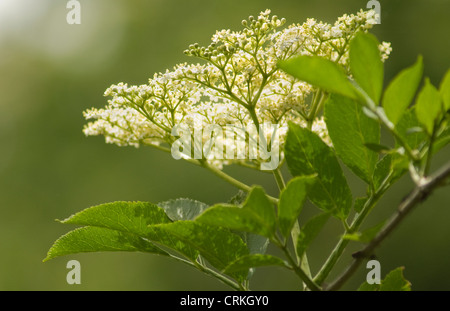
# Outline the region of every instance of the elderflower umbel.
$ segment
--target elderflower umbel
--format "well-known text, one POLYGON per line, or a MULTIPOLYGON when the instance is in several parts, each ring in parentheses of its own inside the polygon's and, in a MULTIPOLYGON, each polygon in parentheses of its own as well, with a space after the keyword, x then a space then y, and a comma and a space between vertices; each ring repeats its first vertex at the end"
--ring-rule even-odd
MULTIPOLYGON (((348 45, 357 32, 370 30, 376 22, 376 13, 372 10, 341 16, 333 25, 310 18, 302 24, 294 24, 280 30, 286 21, 270 14, 269 9, 255 17, 251 16, 242 22, 243 29, 239 31, 224 30, 218 31, 212 36, 210 45, 204 47, 196 43, 190 45, 185 54, 199 59, 201 63, 194 64, 182 63, 163 73, 157 73, 144 85, 132 86, 122 83, 110 86, 104 93, 111 98, 104 109, 91 109, 84 112, 85 118, 95 120, 85 125, 84 132, 87 136, 104 135, 107 143, 113 143, 122 146, 150 145, 168 151, 177 139, 173 134, 173 128, 183 125, 185 131, 194 133, 197 127, 219 126, 223 130, 212 147, 211 142, 214 131, 206 131, 201 134, 200 144, 210 144, 209 152, 202 154, 201 160, 220 168, 225 164, 246 162, 255 168, 266 160, 260 155, 249 157, 258 153, 252 142, 263 136, 268 144, 278 138, 282 157, 289 121, 311 129, 328 145, 332 146, 324 120, 311 111, 311 98, 316 98, 320 90, 285 73, 277 68, 277 62, 298 55, 316 55, 340 64, 349 74, 348 61, 348 45), (264 123, 276 125, 276 131, 265 131, 261 137, 258 131, 264 123), (227 152, 236 152, 237 156, 233 158, 222 156, 227 152), (240 134, 242 139, 236 139, 240 134)), ((383 42, 379 47, 381 60, 386 60, 392 50, 389 43, 383 42)), ((182 157, 189 159, 190 151, 182 157)))

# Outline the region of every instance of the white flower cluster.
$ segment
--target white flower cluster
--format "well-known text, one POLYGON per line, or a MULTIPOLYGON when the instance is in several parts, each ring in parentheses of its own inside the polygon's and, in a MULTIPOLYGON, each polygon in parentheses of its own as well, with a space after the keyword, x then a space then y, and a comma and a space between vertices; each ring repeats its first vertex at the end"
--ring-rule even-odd
MULTIPOLYGON (((213 35, 209 46, 203 47, 198 44, 191 44, 184 54, 201 59, 201 64, 179 64, 170 71, 155 74, 146 85, 134 86, 120 83, 107 89, 104 95, 113 97, 105 109, 91 109, 84 113, 85 119, 95 119, 84 127, 85 135, 105 135, 106 142, 124 146, 129 145, 137 147, 141 145, 168 146, 167 151, 177 139, 173 131, 174 127, 182 124, 186 131, 194 132, 196 126, 218 125, 224 129, 222 142, 226 150, 245 150, 246 158, 236 160, 256 167, 265 160, 259 156, 251 158, 253 134, 249 131, 245 132, 243 146, 237 146, 236 141, 226 136, 227 129, 259 129, 262 124, 276 124, 281 151, 285 141, 288 121, 309 127, 321 137, 327 144, 331 145, 324 120, 313 112, 309 102, 318 95, 319 90, 304 82, 298 80, 278 69, 277 62, 298 54, 317 55, 332 60, 348 70, 348 44, 358 31, 367 31, 376 23, 375 11, 361 11, 354 15, 343 15, 333 25, 309 19, 304 24, 294 24, 282 30, 278 30, 286 21, 270 14, 267 9, 257 17, 250 17, 242 22, 244 28, 240 31, 220 30, 213 35)), ((235 162, 219 154, 225 151, 217 146, 211 148, 210 154, 202 155, 204 160, 218 167, 235 162)), ((381 59, 385 60, 391 51, 390 44, 384 42, 380 45, 381 59)), ((211 142, 212 131, 204 131, 201 143, 211 142)), ((269 132, 263 134, 270 145, 273 133, 269 132)))
MULTIPOLYGON (((279 39, 276 44, 278 52, 277 56, 281 59, 285 59, 297 54, 306 55, 316 55, 324 57, 333 61, 343 66, 349 73, 348 62, 349 58, 348 51, 348 45, 358 31, 367 31, 373 27, 377 21, 377 15, 374 10, 364 11, 362 10, 356 14, 345 14, 336 21, 333 25, 321 22, 314 19, 307 19, 306 23, 292 25, 282 32, 279 39)), ((387 59, 392 50, 389 43, 383 42, 380 46, 381 58, 383 61, 387 59)))

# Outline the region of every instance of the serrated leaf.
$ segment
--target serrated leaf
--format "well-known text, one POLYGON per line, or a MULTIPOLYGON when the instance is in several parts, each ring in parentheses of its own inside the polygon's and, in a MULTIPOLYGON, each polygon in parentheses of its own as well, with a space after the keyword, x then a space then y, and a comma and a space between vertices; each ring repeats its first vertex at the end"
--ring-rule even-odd
POLYGON ((379 288, 379 284, 373 283, 375 284, 370 284, 366 282, 364 282, 358 289, 358 291, 377 291, 379 288))
POLYGON ((62 221, 65 224, 73 224, 85 226, 92 226, 105 228, 132 233, 144 236, 149 232, 147 225, 171 222, 165 213, 164 210, 153 204, 145 202, 126 202, 121 201, 117 202, 107 203, 91 207, 77 213, 62 221))
POLYGON ((318 135, 293 123, 290 123, 285 146, 285 150, 286 158, 289 169, 293 176, 317 175, 317 182, 313 185, 308 193, 309 199, 317 206, 325 211, 330 211, 338 218, 345 219, 351 209, 352 201, 352 194, 336 157, 332 149, 323 142, 318 135))
POLYGON ((411 291, 411 283, 404 278, 403 273, 404 267, 400 267, 395 269, 388 273, 384 279, 380 284, 369 284, 365 282, 359 287, 358 291, 411 291))
POLYGON ((444 104, 444 110, 446 111, 450 110, 450 70, 448 70, 445 75, 440 85, 440 93, 442 100, 444 104))
POLYGON ((378 122, 370 118, 365 115, 360 104, 353 100, 342 96, 333 94, 328 99, 325 104, 325 119, 330 137, 337 154, 347 167, 348 167, 359 177, 370 184, 375 166, 378 158, 378 154, 367 148, 366 144, 377 144, 380 140, 380 126, 378 122))
POLYGON ((311 187, 316 181, 315 176, 301 176, 291 179, 281 193, 278 206, 278 219, 280 230, 284 237, 289 237, 290 232, 302 209, 305 201, 307 197, 308 192, 311 187))
POLYGON ((396 269, 391 271, 385 278, 381 283, 380 286, 379 290, 382 291, 411 291, 411 283, 404 278, 403 272, 404 268, 400 267, 396 269))
POLYGON ((173 235, 167 234, 168 233, 156 225, 152 225, 148 227, 148 231, 146 234, 146 238, 159 246, 170 249, 172 251, 176 252, 177 256, 180 255, 184 256, 192 262, 196 261, 200 252, 188 243, 186 243, 181 239, 173 235))
POLYGON ((404 112, 409 106, 414 98, 422 77, 423 71, 423 59, 420 55, 414 65, 403 70, 391 81, 384 94, 382 104, 388 118, 393 124, 397 124, 404 112))
POLYGON ((323 227, 329 219, 330 215, 329 213, 323 213, 318 215, 317 215, 310 219, 300 230, 299 237, 298 235, 296 246, 297 256, 302 257, 305 252, 312 242, 317 236, 321 231, 323 227))
POLYGON ((193 261, 197 258, 198 252, 194 249, 181 241, 165 235, 154 228, 149 227, 149 225, 165 223, 171 223, 171 221, 167 216, 163 209, 153 204, 144 202, 115 202, 98 205, 84 210, 66 219, 61 223, 106 228, 135 234, 169 248, 183 255, 193 261))
POLYGON ((274 207, 267 197, 264 191, 261 187, 254 187, 251 191, 242 207, 220 204, 210 208, 196 218, 196 222, 207 224, 213 226, 217 226, 235 230, 248 232, 258 234, 270 238, 274 236, 276 228, 276 217, 274 207))
POLYGON ((87 226, 73 230, 62 236, 55 242, 48 252, 47 256, 43 261, 47 261, 53 258, 66 255, 78 253, 89 252, 118 251, 135 252, 144 252, 164 255, 168 254, 147 240, 134 234, 103 228, 87 226))
MULTIPOLYGON (((151 226, 167 236, 171 236, 179 240, 197 250, 211 265, 220 270, 225 269, 230 263, 243 256, 248 255, 248 249, 240 237, 229 231, 218 227, 214 227, 194 221, 178 221, 173 223, 156 225, 151 226)), ((241 281, 246 279, 247 271, 244 273, 241 272, 229 274, 233 277, 241 281)))
POLYGON ((350 69, 355 80, 358 84, 377 105, 379 103, 383 87, 383 82, 384 68, 379 49, 379 43, 375 36, 371 34, 360 32, 355 37, 350 43, 349 52, 350 69))
POLYGON ((347 234, 343 236, 343 239, 346 239, 363 243, 369 243, 378 233, 383 227, 385 223, 384 221, 372 227, 367 229, 362 232, 356 232, 351 234, 347 234))
POLYGON ((307 82, 328 92, 339 94, 355 99, 359 98, 359 95, 343 70, 340 66, 333 62, 324 58, 317 56, 296 56, 278 63, 279 68, 292 75, 300 80, 307 82))
POLYGON ((228 265, 222 272, 227 274, 239 272, 245 272, 252 268, 260 267, 265 266, 277 266, 288 267, 288 264, 283 260, 281 258, 270 255, 254 254, 250 254, 252 255, 247 255, 239 258, 228 265))
MULTIPOLYGON (((232 231, 235 233, 242 239, 247 246, 250 254, 263 254, 266 252, 269 241, 268 239, 260 235, 247 232, 239 231, 232 231)), ((238 193, 229 200, 228 203, 234 205, 240 205, 245 202, 245 201, 249 193, 242 191, 244 190, 239 190, 238 193)))
POLYGON ((429 78, 426 78, 424 87, 423 87, 418 96, 417 101, 415 108, 416 115, 418 120, 424 127, 430 135, 433 131, 434 125, 438 117, 441 113, 442 109, 440 96, 439 92, 430 82, 429 78))
POLYGON ((200 214, 209 207, 207 204, 195 200, 184 198, 179 198, 181 199, 171 200, 167 201, 158 203, 157 205, 165 210, 166 214, 172 221, 183 220, 192 220, 200 214))

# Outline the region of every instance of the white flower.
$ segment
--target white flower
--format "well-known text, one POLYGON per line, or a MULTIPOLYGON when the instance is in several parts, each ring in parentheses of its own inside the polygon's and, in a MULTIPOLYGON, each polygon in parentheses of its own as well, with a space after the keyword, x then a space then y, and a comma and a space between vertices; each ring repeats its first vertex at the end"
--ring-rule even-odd
MULTIPOLYGON (((229 151, 245 150, 247 155, 257 152, 250 142, 258 139, 257 124, 276 124, 280 143, 281 159, 288 128, 288 121, 307 127, 305 117, 309 111, 307 98, 317 90, 307 83, 300 81, 278 69, 277 62, 296 55, 315 55, 329 59, 339 64, 348 72, 348 44, 358 31, 368 31, 375 23, 376 18, 375 11, 361 11, 356 14, 343 15, 333 25, 310 18, 304 24, 294 24, 279 30, 286 20, 270 15, 270 10, 266 10, 256 17, 251 16, 242 22, 242 31, 220 30, 212 36, 210 45, 204 47, 193 43, 185 53, 200 59, 202 63, 192 64, 184 63, 177 65, 171 70, 155 74, 146 84, 137 86, 120 83, 113 85, 105 91, 105 96, 112 97, 104 109, 91 109, 84 112, 84 117, 93 121, 84 126, 85 135, 104 135, 107 143, 113 143, 120 146, 165 145, 169 150, 175 139, 171 132, 174 126, 183 124, 193 134, 199 123, 203 126, 216 125, 223 129, 223 135, 204 160, 219 168, 242 160, 223 157, 222 145, 229 151), (234 140, 224 134, 231 129, 254 129, 247 132, 245 140, 234 140)), ((310 128, 328 145, 332 146, 323 117, 317 117, 310 128)), ((388 58, 391 51, 390 43, 383 42, 380 46, 380 57, 383 61, 388 58)), ((213 134, 205 132, 201 138, 202 143, 208 142, 213 134)), ((244 159, 258 165, 264 159, 258 158, 244 159)), ((267 131, 266 136, 268 142, 275 138, 267 131)))

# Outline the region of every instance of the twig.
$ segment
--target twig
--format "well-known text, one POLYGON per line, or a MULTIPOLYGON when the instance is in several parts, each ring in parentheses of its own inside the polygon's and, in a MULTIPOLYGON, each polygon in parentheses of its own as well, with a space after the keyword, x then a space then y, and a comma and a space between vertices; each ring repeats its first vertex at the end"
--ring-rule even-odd
POLYGON ((343 274, 336 279, 335 282, 329 285, 326 290, 337 290, 352 276, 364 259, 370 257, 373 253, 375 249, 401 222, 409 212, 411 212, 416 205, 426 200, 430 194, 446 180, 450 175, 450 161, 424 182, 424 183, 415 187, 413 191, 401 202, 395 215, 392 216, 390 220, 385 226, 369 244, 361 250, 352 255, 354 259, 353 261, 343 273, 343 274))

